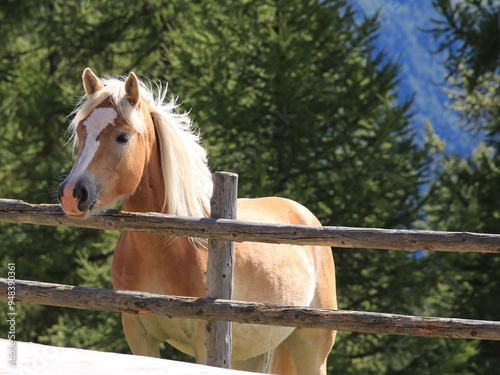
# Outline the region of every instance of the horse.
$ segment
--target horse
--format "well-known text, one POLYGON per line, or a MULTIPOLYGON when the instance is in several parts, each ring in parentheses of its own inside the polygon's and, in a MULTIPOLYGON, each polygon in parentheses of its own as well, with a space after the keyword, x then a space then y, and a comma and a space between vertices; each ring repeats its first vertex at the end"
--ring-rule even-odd
MULTIPOLYGON (((120 201, 123 210, 131 212, 156 212, 182 216, 209 217, 212 177, 208 166, 206 149, 201 145, 201 136, 193 130, 188 114, 179 112, 175 99, 166 100, 167 90, 160 84, 144 83, 133 73, 116 78, 99 78, 88 68, 82 73, 84 95, 72 113, 69 130, 76 155, 76 160, 69 174, 59 187, 58 198, 64 212, 70 218, 85 220, 120 201)), ((235 244, 234 300, 337 309, 334 263, 331 248, 323 246, 305 246, 243 242, 235 244)), ((112 265, 113 288, 117 289, 183 296, 206 297, 207 240, 193 238, 175 237, 159 234, 126 231, 121 233, 115 249, 112 265)), ((233 324, 232 368, 256 372, 291 374, 326 374, 326 362, 335 340, 335 331, 324 329, 296 329, 292 327, 274 327, 251 324, 233 324)), ((164 340, 182 352, 195 357, 197 363, 204 363, 205 349, 204 345, 205 321, 201 320, 127 314, 122 313, 122 324, 126 339, 133 354, 160 357, 159 345, 164 340)), ((305 207, 294 201, 277 197, 237 199, 237 219, 258 222, 321 226, 319 220, 305 207)))

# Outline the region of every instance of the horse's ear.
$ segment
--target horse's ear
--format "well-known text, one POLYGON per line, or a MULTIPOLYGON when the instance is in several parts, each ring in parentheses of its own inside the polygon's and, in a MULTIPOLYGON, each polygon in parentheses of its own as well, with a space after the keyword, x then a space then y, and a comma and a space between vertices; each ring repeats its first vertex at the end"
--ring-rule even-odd
POLYGON ((139 101, 140 96, 139 87, 139 82, 137 76, 132 72, 131 71, 128 77, 125 82, 125 92, 128 99, 133 106, 136 106, 139 101))
POLYGON ((83 84, 87 97, 91 96, 94 93, 99 90, 103 88, 103 85, 99 79, 92 71, 90 68, 86 68, 83 73, 82 80, 83 80, 83 84))

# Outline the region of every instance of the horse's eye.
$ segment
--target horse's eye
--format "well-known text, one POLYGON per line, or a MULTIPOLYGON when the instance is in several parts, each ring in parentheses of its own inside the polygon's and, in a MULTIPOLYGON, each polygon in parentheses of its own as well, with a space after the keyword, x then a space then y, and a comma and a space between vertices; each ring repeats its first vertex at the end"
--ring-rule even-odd
POLYGON ((129 141, 130 137, 130 135, 126 133, 121 133, 116 137, 116 141, 119 143, 127 143, 129 141))

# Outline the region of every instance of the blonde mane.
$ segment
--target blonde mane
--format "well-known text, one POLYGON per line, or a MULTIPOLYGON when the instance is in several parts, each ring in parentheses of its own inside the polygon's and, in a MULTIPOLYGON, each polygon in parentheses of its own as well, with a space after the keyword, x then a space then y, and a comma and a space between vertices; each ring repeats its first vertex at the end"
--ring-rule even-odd
MULTIPOLYGON (((183 216, 205 217, 209 215, 212 190, 212 177, 208 167, 206 151, 200 144, 201 139, 199 135, 193 132, 192 123, 187 113, 178 113, 176 99, 166 100, 167 88, 163 88, 160 83, 156 85, 156 90, 140 82, 141 105, 146 105, 153 118, 160 147, 161 164, 165 194, 162 212, 174 215, 183 216)), ((100 79, 104 86, 85 100, 85 95, 72 113, 73 117, 69 127, 70 139, 75 149, 78 143, 76 129, 79 122, 89 116, 92 111, 106 99, 110 99, 122 117, 139 132, 146 131, 141 112, 131 105, 125 94, 125 77, 100 79)))

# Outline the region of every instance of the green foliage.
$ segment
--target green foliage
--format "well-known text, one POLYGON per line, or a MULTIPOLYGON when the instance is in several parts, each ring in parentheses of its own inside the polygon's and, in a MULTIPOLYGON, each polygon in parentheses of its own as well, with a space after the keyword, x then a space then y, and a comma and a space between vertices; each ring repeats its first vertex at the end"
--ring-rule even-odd
POLYGON ((487 144, 495 148, 498 155, 498 135, 500 128, 498 121, 500 117, 500 72, 488 72, 474 79, 474 85, 469 84, 475 73, 470 69, 466 69, 462 63, 459 67, 459 74, 462 79, 458 78, 450 77, 449 82, 453 88, 447 90, 452 103, 452 107, 460 113, 464 127, 475 132, 485 132, 487 144))
MULTIPOLYGON (((170 82, 173 93, 178 93, 205 139, 213 169, 232 170, 240 174, 240 196, 284 195, 307 205, 325 224, 372 227, 407 228, 428 219, 422 213, 422 187, 429 182, 432 158, 441 147, 429 124, 427 138, 418 140, 411 123, 411 101, 397 103, 398 66, 373 48, 378 23, 376 17, 357 20, 349 1, 245 1, 195 2, 148 0, 133 2, 55 0, 47 1, 5 1, 0 4, 0 196, 25 199, 31 202, 54 202, 57 185, 74 160, 65 141, 66 117, 83 91, 80 82, 81 71, 89 65, 99 74, 119 75, 133 69, 140 74, 170 82)), ((335 249, 339 300, 341 308, 412 314, 463 313, 456 301, 457 296, 470 296, 468 274, 463 275, 458 288, 450 277, 454 265, 428 255, 418 258, 399 252, 335 249)), ((0 223, 0 267, 16 262, 17 278, 110 288, 110 264, 117 233, 0 223)), ((342 333, 339 337, 329 363, 331 373, 360 374, 470 374, 481 365, 475 359, 485 346, 459 341, 342 333)), ((118 314, 19 305, 19 340, 128 353, 118 314)), ((493 174, 480 180, 492 188, 483 191, 482 185, 462 184, 477 177, 461 160, 449 159, 443 170, 463 166, 464 176, 446 175, 432 187, 433 194, 446 196, 448 206, 436 204, 429 197, 427 214, 436 228, 454 224, 467 230, 486 221, 481 215, 482 195, 493 192, 495 162, 488 163, 493 174)), ((186 360, 185 356, 165 346, 164 356, 186 360)), ((492 158, 485 149, 484 163, 492 158)), ((496 212, 488 225, 494 225, 496 212)))
MULTIPOLYGON (((208 3, 193 6, 171 33, 171 43, 165 56, 173 66, 168 77, 174 90, 184 94, 184 106, 190 109, 205 138, 213 168, 240 172, 240 196, 283 195, 303 203, 319 216, 324 224, 378 227, 409 227, 418 219, 421 202, 418 191, 427 180, 434 143, 419 147, 410 124, 411 101, 401 104, 395 103, 398 67, 374 51, 371 43, 376 34, 376 18, 356 22, 353 11, 346 2, 320 2, 310 1, 246 3, 239 8, 227 0, 216 5, 208 3)), ((419 314, 430 290, 417 285, 423 274, 422 263, 402 253, 359 250, 335 250, 340 308, 419 314)), ((334 368, 343 373, 385 373, 410 371, 412 365, 416 374, 426 368, 431 373, 442 364, 426 359, 440 344, 436 341, 422 349, 421 340, 411 339, 399 346, 397 338, 341 333, 331 359, 334 368), (404 348, 425 363, 419 367, 403 355, 388 359, 387 350, 393 347, 404 348)))
MULTIPOLYGON (((0 17, 7 22, 0 22, 1 35, 6 40, 0 49, 0 60, 7 63, 0 72, 0 161, 0 196, 21 199, 36 203, 55 203, 57 187, 64 173, 72 164, 73 157, 65 139, 66 115, 70 113, 81 90, 79 80, 81 70, 72 66, 55 51, 66 49, 50 36, 55 32, 58 5, 54 2, 25 2, 3 2, 0 6, 0 17)), ((25 225, 0 224, 0 273, 4 274, 8 262, 16 263, 16 278, 82 285, 90 283, 80 269, 84 265, 76 254, 86 254, 93 263, 111 257, 115 236, 103 232, 25 225)), ((110 325, 103 315, 92 312, 72 311, 55 308, 18 304, 17 309, 18 330, 15 338, 25 341, 47 342, 63 345, 85 346, 103 349, 109 347, 99 344, 110 325), (80 325, 88 316, 92 316, 97 324, 80 325), (61 324, 65 324, 65 330, 58 329, 61 324), (81 342, 76 339, 86 337, 81 342)), ((119 317, 115 314, 116 336, 109 336, 108 342, 126 348, 126 344, 122 334, 118 334, 119 317)), ((67 15, 77 16, 70 7, 64 9, 67 15)), ((69 34, 71 25, 69 21, 65 35, 69 34)), ((110 286, 108 275, 108 283, 101 286, 110 286)))
MULTIPOLYGON (((498 157, 491 147, 480 146, 471 158, 460 160, 457 156, 451 157, 445 162, 439 177, 432 187, 427 209, 429 216, 429 226, 440 230, 470 231, 492 233, 496 233, 500 224, 500 206, 497 198, 497 190, 500 182, 499 177, 498 157)), ((456 254, 434 254, 430 257, 435 268, 440 270, 441 274, 437 281, 441 288, 450 294, 446 304, 436 302, 436 309, 442 315, 454 316, 474 319, 497 320, 500 313, 495 291, 498 286, 500 263, 500 259, 492 254, 477 254, 460 253, 456 254)), ((500 365, 497 354, 499 347, 497 342, 482 341, 478 343, 476 353, 463 366, 473 373, 494 374, 500 365)))
POLYGON ((445 64, 450 76, 461 77, 468 86, 474 87, 477 79, 487 73, 493 73, 498 70, 500 62, 500 7, 497 0, 465 0, 458 2, 450 0, 433 0, 432 4, 440 16, 440 19, 433 20, 436 26, 428 31, 432 33, 434 37, 439 43, 436 52, 448 52, 445 64), (470 75, 464 76, 459 73, 462 64, 473 73, 470 75))
MULTIPOLYGON (((486 138, 475 150, 472 156, 462 159, 457 155, 445 156, 442 167, 430 189, 426 208, 429 228, 445 230, 497 233, 500 226, 500 206, 498 200, 500 157, 499 151, 500 145, 499 59, 500 53, 499 34, 499 23, 500 7, 494 1, 468 1, 452 4, 448 1, 435 1, 435 7, 445 16, 434 31, 436 36, 442 40, 442 48, 451 41, 457 41, 460 47, 457 53, 449 56, 447 63, 449 74, 449 96, 466 129, 483 132, 486 138)), ((492 254, 432 254, 429 258, 434 270, 439 270, 436 281, 440 289, 446 292, 446 301, 435 301, 435 309, 442 315, 489 320, 497 320, 500 312, 496 299, 499 277, 499 258, 492 254)), ((500 365, 497 353, 500 349, 498 342, 483 341, 476 343, 472 356, 464 362, 463 369, 475 374, 496 374, 500 365)))
MULTIPOLYGON (((98 312, 84 310, 80 311, 64 310, 57 317, 57 322, 47 329, 45 334, 38 337, 39 342, 52 345, 66 346, 123 353, 130 353, 124 340, 115 339, 122 336, 121 322, 116 313, 98 312)), ((110 270, 112 257, 110 251, 117 239, 116 233, 108 233, 103 242, 93 243, 87 248, 75 251, 74 255, 77 283, 84 281, 86 286, 112 288, 110 270)))
POLYGON ((206 141, 214 168, 243 171, 240 189, 242 195, 253 196, 276 194, 288 196, 306 204, 327 223, 335 223, 340 216, 344 225, 409 225, 416 217, 418 202, 407 197, 417 197, 419 185, 424 182, 428 150, 418 148, 409 122, 411 101, 397 106, 395 102, 398 68, 393 63, 384 63, 384 54, 375 55, 371 43, 376 31, 376 19, 366 19, 360 26, 356 23, 352 9, 343 2, 296 2, 237 7, 230 2, 214 5, 204 4, 194 8, 171 34, 172 44, 166 55, 173 67, 169 77, 176 92, 182 92, 185 97, 184 106, 193 109, 192 114, 206 141), (366 196, 378 195, 367 201, 366 196))

